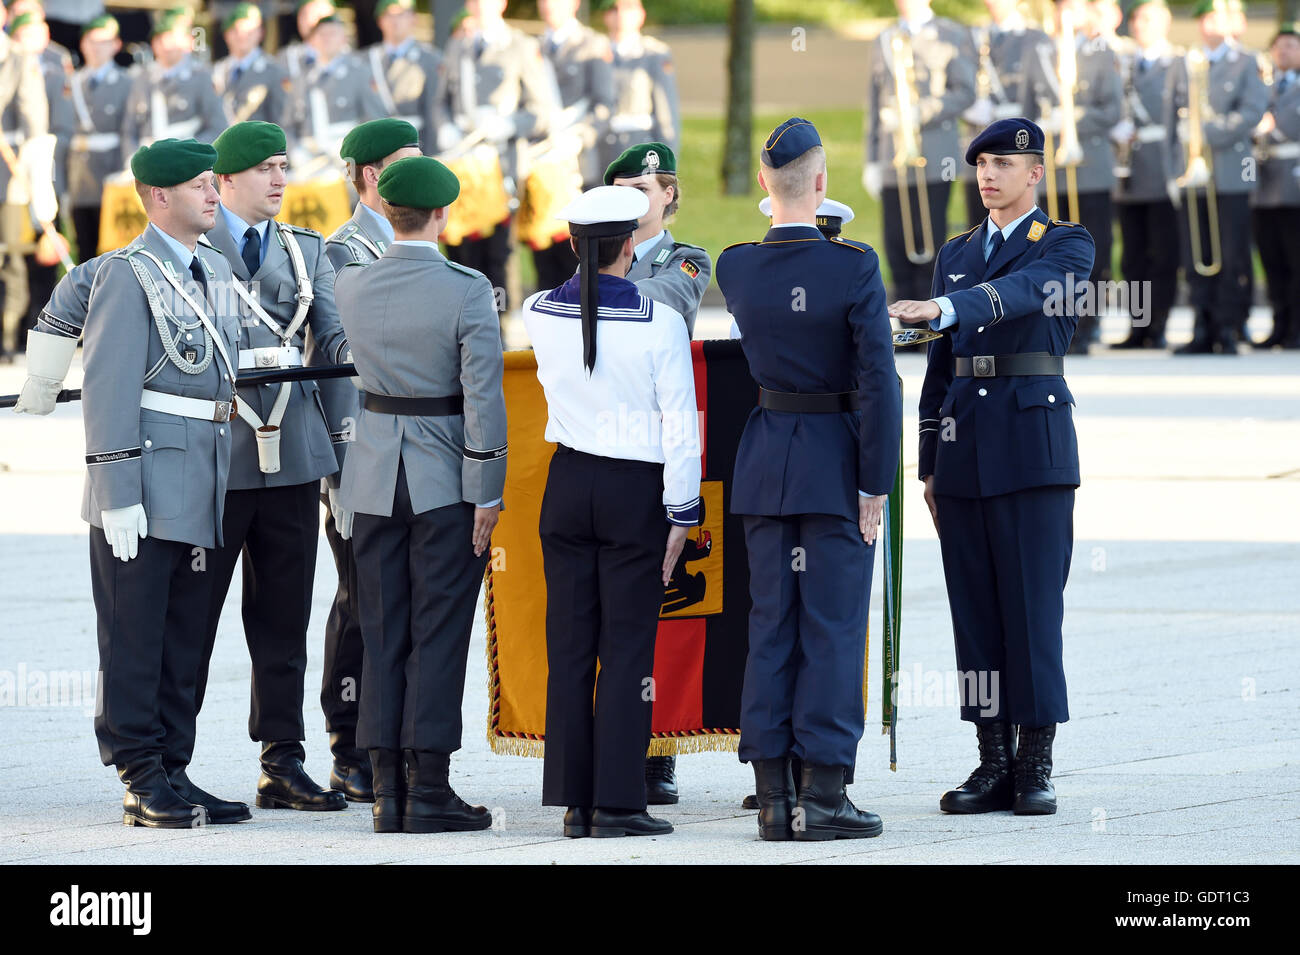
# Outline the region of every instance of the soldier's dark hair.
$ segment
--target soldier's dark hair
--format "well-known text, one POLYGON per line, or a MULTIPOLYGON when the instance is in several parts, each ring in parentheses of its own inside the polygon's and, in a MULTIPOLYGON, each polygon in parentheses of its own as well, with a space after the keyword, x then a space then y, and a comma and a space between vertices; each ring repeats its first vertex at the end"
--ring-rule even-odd
POLYGON ((425 228, 433 214, 434 210, 392 205, 388 201, 381 198, 384 215, 397 233, 409 234, 418 232, 425 228))
MULTIPOLYGON (((629 232, 619 236, 608 236, 597 239, 597 267, 602 270, 612 265, 618 258, 626 241, 633 236, 635 232, 629 232)), ((578 240, 574 238, 570 242, 576 256, 578 253, 577 244, 578 240)))

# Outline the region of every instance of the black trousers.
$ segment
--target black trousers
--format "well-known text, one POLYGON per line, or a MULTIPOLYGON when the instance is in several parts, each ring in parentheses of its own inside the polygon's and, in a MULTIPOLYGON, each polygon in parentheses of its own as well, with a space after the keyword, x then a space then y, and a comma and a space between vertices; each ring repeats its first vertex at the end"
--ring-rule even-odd
POLYGON ((547 591, 546 627, 548 667, 543 805, 643 810, 646 805, 644 762, 651 731, 655 639, 664 592, 661 574, 668 530, 662 503, 663 465, 599 457, 559 446, 552 458, 539 523, 547 591))
MULTIPOLYGON (((1226 194, 1219 192, 1216 197, 1222 265, 1214 276, 1202 276, 1195 271, 1190 241, 1190 222, 1186 193, 1180 213, 1180 229, 1185 278, 1188 284, 1189 300, 1195 311, 1194 339, 1198 342, 1234 343, 1248 318, 1253 282, 1251 219, 1248 193, 1226 194)), ((1195 200, 1201 240, 1201 260, 1207 263, 1211 256, 1210 230, 1204 190, 1197 190, 1195 200)))
POLYGON ((355 740, 364 651, 360 622, 357 571, 352 540, 345 540, 340 537, 328 505, 328 495, 322 494, 321 499, 326 505, 325 534, 333 555, 338 578, 337 589, 326 621, 322 683, 320 699, 327 732, 341 736, 334 755, 357 755, 355 740))
POLYGON ((412 509, 404 466, 399 464, 391 517, 357 513, 354 518, 353 541, 358 576, 361 630, 365 646, 356 740, 361 749, 409 749, 449 754, 461 748, 463 698, 468 650, 479 589, 491 551, 476 557, 471 546, 475 505, 463 502, 415 514, 412 509))
POLYGON ((253 741, 269 742, 305 739, 303 708, 306 661, 306 646, 319 531, 319 480, 297 485, 227 491, 223 522, 223 545, 206 554, 208 580, 206 630, 196 695, 197 707, 201 710, 222 607, 230 586, 236 563, 242 557, 242 621, 252 664, 249 734, 253 741))
MULTIPOLYGON (((892 276, 892 300, 924 300, 930 298, 934 271, 934 257, 923 263, 913 263, 907 256, 907 246, 904 240, 902 209, 898 187, 884 186, 882 190, 883 224, 885 252, 892 276)), ((946 216, 950 187, 949 181, 929 182, 926 190, 935 254, 946 240, 946 216)), ((916 177, 913 172, 908 179, 908 192, 915 249, 923 247, 922 219, 920 215, 919 194, 915 187, 916 177)))
POLYGON ((1178 231, 1178 213, 1170 201, 1165 199, 1151 202, 1125 202, 1116 204, 1121 236, 1121 269, 1125 283, 1130 283, 1130 311, 1133 339, 1163 344, 1168 316, 1176 298, 1179 261, 1178 246, 1169 239, 1178 231), (1138 314, 1132 283, 1144 283, 1141 304, 1146 315, 1138 314))
POLYGON ((1255 208, 1252 213, 1255 236, 1266 277, 1268 294, 1273 316, 1273 329, 1269 339, 1275 343, 1293 346, 1300 344, 1300 228, 1296 227, 1300 219, 1300 208, 1293 207, 1255 208))
POLYGON ((194 625, 196 608, 206 607, 207 581, 192 545, 149 537, 140 540, 137 557, 125 563, 115 557, 100 528, 90 527, 89 542, 92 594, 96 610, 101 694, 94 725, 103 764, 121 766, 140 758, 170 755, 180 743, 187 748, 184 762, 188 762, 197 710, 194 694, 202 649, 202 631, 194 625))
POLYGON ((567 239, 545 249, 532 251, 537 277, 537 290, 547 290, 555 288, 572 278, 578 267, 578 260, 567 239))
POLYGON ((71 218, 78 251, 77 261, 83 262, 97 255, 102 207, 97 205, 93 206, 76 207, 71 210, 71 218))
POLYGON ((507 288, 507 262, 510 252, 511 221, 498 224, 491 236, 479 239, 467 239, 457 245, 446 245, 447 257, 452 261, 483 273, 490 281, 498 298, 499 312, 508 311, 507 288))
MULTIPOLYGON (((1113 201, 1109 191, 1092 191, 1078 193, 1078 206, 1079 222, 1093 238, 1095 249, 1094 263, 1089 277, 1094 293, 1091 297, 1092 307, 1080 308, 1073 343, 1074 348, 1084 348, 1097 337, 1099 322, 1097 310, 1101 304, 1097 283, 1110 280, 1112 273, 1111 262, 1113 243, 1113 201)), ((1058 218, 1069 220, 1068 195, 1060 190, 1057 196, 1058 218)), ((1057 186, 1064 186, 1066 174, 1058 169, 1057 186)))

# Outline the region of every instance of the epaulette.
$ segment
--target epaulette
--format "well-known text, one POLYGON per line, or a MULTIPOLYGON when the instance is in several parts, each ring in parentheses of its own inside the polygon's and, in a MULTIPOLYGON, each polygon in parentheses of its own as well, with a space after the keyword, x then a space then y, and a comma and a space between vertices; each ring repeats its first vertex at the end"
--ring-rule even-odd
POLYGON ((472 277, 485 277, 482 273, 468 267, 452 261, 446 258, 445 264, 454 270, 461 272, 472 277))
POLYGON ((983 224, 981 221, 981 223, 968 230, 967 232, 956 235, 948 239, 947 242, 952 242, 961 239, 969 239, 974 233, 980 229, 983 224))
POLYGON ((841 246, 853 248, 864 253, 873 251, 869 245, 844 238, 841 236, 834 236, 829 239, 831 243, 841 246))
POLYGON ((324 237, 317 231, 309 228, 289 223, 283 223, 289 230, 303 235, 315 237, 324 242, 324 237))
POLYGON ((1050 225, 1056 225, 1077 227, 1081 224, 1065 220, 1060 220, 1054 219, 1050 221, 1050 225))
POLYGON ((349 221, 340 226, 326 241, 338 243, 346 243, 351 236, 361 230, 357 223, 349 221))
POLYGON ((674 240, 673 245, 673 251, 675 252, 680 248, 685 248, 694 249, 707 253, 707 250, 699 246, 687 243, 679 242, 674 240))
POLYGON ((725 247, 722 251, 724 252, 736 247, 745 246, 751 246, 759 244, 762 240, 751 240, 749 241, 745 241, 734 243, 725 247))

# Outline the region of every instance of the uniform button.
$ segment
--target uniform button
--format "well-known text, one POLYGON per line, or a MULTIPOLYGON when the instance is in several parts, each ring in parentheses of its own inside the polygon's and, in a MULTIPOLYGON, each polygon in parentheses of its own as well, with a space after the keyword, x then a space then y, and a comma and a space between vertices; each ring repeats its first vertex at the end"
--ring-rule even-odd
POLYGON ((220 427, 222 428, 219 428, 219 435, 224 436, 225 432, 225 431, 224 427, 220 427))
POLYGON ((144 447, 147 448, 151 448, 152 444, 151 440, 147 439, 144 442, 144 447))
POLYGON ((1054 403, 1056 399, 1054 395, 1049 393, 1048 398, 1049 403, 1054 403))
POLYGON ((984 388, 980 388, 978 391, 978 395, 981 397, 987 396, 987 390, 984 388))
POLYGON ((977 332, 981 334, 984 330, 983 326, 977 328, 977 332))
POLYGON ((187 333, 186 336, 186 340, 188 341, 192 341, 193 339, 193 334, 191 333, 187 333))

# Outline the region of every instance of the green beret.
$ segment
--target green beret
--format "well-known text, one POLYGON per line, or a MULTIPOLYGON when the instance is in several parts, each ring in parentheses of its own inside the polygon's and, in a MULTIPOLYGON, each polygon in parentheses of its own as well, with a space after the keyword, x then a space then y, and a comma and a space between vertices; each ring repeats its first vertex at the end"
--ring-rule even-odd
POLYGON ((252 3, 239 2, 231 11, 222 22, 222 28, 223 32, 231 29, 238 23, 245 20, 254 20, 261 24, 263 19, 260 9, 252 3))
POLYGON ((105 29, 110 29, 115 36, 120 35, 120 25, 116 18, 108 14, 103 14, 91 20, 84 25, 79 34, 83 36, 90 32, 105 29))
POLYGON ((1198 0, 1193 10, 1193 17, 1198 19, 1214 12, 1226 13, 1229 12, 1229 5, 1227 0, 1198 0))
POLYGON ((213 171, 219 174, 231 174, 243 171, 259 164, 269 157, 286 153, 287 148, 285 132, 273 123, 258 121, 245 121, 231 126, 219 135, 213 143, 217 156, 213 171))
POLYGON ((676 160, 672 148, 661 142, 651 142, 630 147, 626 150, 607 167, 604 176, 604 185, 612 185, 615 178, 633 178, 649 174, 660 173, 676 175, 676 160))
POLYGON ((397 7, 403 10, 410 10, 414 9, 414 0, 379 0, 375 7, 375 11, 374 15, 376 19, 380 17, 391 8, 397 7))
POLYGON ((469 13, 467 9, 462 8, 453 16, 450 22, 450 31, 455 32, 465 20, 469 18, 469 13))
POLYGON ((453 172, 435 158, 421 156, 400 159, 385 167, 379 178, 377 186, 380 197, 391 205, 423 209, 434 209, 446 207, 456 200, 460 191, 459 181, 453 172))
POLYGON ((311 28, 309 35, 314 32, 320 27, 324 25, 334 24, 343 25, 343 20, 335 14, 329 14, 319 19, 311 28))
POLYGON ((343 139, 340 150, 340 158, 346 163, 350 161, 358 166, 376 162, 407 146, 419 147, 419 136, 414 126, 407 121, 394 118, 385 118, 362 123, 350 131, 343 139))
POLYGON ((189 181, 204 172, 212 169, 218 153, 212 146, 192 139, 179 140, 170 138, 160 140, 150 145, 140 147, 131 158, 131 170, 136 180, 147 185, 165 188, 189 181))
POLYGON ((11 21, 9 25, 9 32, 13 34, 23 27, 43 22, 42 18, 34 12, 28 11, 20 14, 11 21))
POLYGON ((167 11, 154 23, 150 34, 151 38, 157 36, 168 33, 178 31, 188 32, 193 22, 190 16, 173 11, 167 11))

